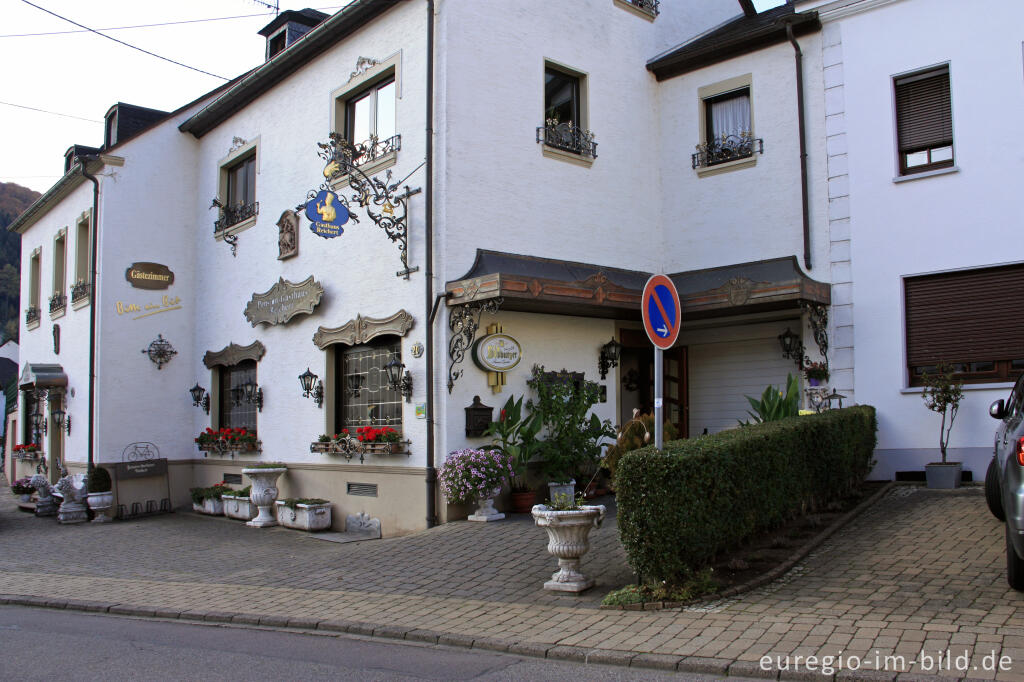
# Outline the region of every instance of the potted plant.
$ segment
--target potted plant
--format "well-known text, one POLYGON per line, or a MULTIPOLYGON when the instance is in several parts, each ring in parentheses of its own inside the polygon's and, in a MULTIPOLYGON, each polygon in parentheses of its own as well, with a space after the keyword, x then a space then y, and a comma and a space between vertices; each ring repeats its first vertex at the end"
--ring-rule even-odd
POLYGON ((246 524, 253 527, 268 527, 277 525, 277 521, 273 511, 274 505, 279 493, 276 483, 278 477, 286 472, 287 468, 283 463, 275 462, 268 462, 264 463, 258 463, 242 469, 242 473, 248 476, 252 480, 250 496, 250 501, 258 507, 258 515, 246 524))
POLYGON ((106 513, 113 505, 112 481, 109 473, 104 467, 94 466, 87 477, 88 493, 87 502, 89 507, 94 513, 93 523, 104 523, 112 520, 106 513))
MULTIPOLYGON (((613 484, 619 461, 622 455, 633 450, 641 448, 650 443, 654 433, 654 414, 640 414, 639 409, 634 409, 633 418, 619 427, 615 443, 606 449, 603 459, 603 465, 608 471, 613 484)), ((678 436, 678 432, 671 422, 665 421, 663 425, 663 433, 665 441, 675 440, 678 436)))
POLYGON ((804 366, 804 372, 810 386, 815 387, 829 380, 830 374, 826 362, 811 362, 804 366))
POLYGON ((209 487, 198 487, 189 489, 193 505, 193 510, 208 515, 223 515, 224 511, 222 497, 224 493, 230 493, 230 487, 225 482, 221 482, 209 487))
POLYGON ((537 398, 527 402, 527 407, 536 415, 547 434, 539 447, 545 471, 549 478, 550 500, 557 494, 575 498, 575 476, 598 463, 601 453, 600 440, 615 433, 609 420, 602 420, 589 411, 600 399, 600 387, 596 382, 586 381, 562 380, 573 375, 565 370, 559 373, 546 373, 543 366, 534 365, 531 377, 526 383, 537 393, 537 398))
POLYGON ((246 521, 253 519, 257 514, 257 507, 250 501, 251 486, 247 486, 243 489, 223 493, 221 497, 223 503, 224 515, 230 518, 246 521))
MULTIPOLYGON (((400 432, 389 426, 376 427, 368 426, 357 428, 357 434, 356 439, 363 445, 363 451, 369 454, 399 454, 405 452, 409 441, 402 441, 400 432)), ((343 435, 347 435, 347 429, 343 435)))
POLYGON ((277 521, 284 527, 313 532, 329 530, 332 522, 330 501, 318 498, 289 498, 276 501, 277 521))
POLYGON ((194 439, 200 451, 217 453, 222 455, 228 452, 258 452, 262 448, 255 432, 250 431, 243 427, 226 427, 216 430, 208 427, 194 439))
POLYGON ((922 396, 927 408, 941 415, 939 443, 942 461, 925 464, 927 488, 944 489, 959 488, 962 474, 962 462, 947 462, 947 450, 951 432, 960 404, 963 399, 963 382, 955 378, 955 368, 944 362, 940 362, 933 373, 924 373, 923 378, 925 388, 922 396))
POLYGON ((527 467, 529 462, 539 450, 540 441, 536 438, 543 424, 537 414, 523 415, 523 397, 517 399, 510 397, 499 413, 499 420, 491 423, 483 434, 493 438, 493 445, 511 458, 514 473, 510 482, 512 512, 529 513, 535 501, 536 495, 529 487, 527 481, 527 467))
POLYGON ((500 492, 506 477, 512 475, 513 469, 510 456, 499 450, 465 449, 451 452, 440 469, 439 476, 441 490, 449 501, 460 503, 467 503, 475 500, 478 504, 478 509, 467 520, 484 522, 504 519, 504 514, 497 512, 493 505, 494 499, 500 492))
POLYGON ((36 492, 35 488, 31 483, 31 479, 27 477, 15 480, 11 485, 11 490, 13 494, 20 497, 20 502, 27 503, 31 501, 32 494, 36 492))
POLYGON ((599 527, 605 518, 606 508, 602 505, 583 505, 581 500, 556 493, 550 505, 537 505, 533 507, 532 514, 536 525, 544 528, 548 532, 549 542, 547 548, 549 553, 558 558, 559 568, 544 585, 545 590, 579 593, 593 586, 596 581, 582 574, 579 569, 582 556, 589 550, 589 534, 592 528, 599 527))
POLYGON ((40 451, 40 446, 36 443, 32 442, 25 444, 17 444, 12 449, 12 453, 16 459, 36 459, 40 451))

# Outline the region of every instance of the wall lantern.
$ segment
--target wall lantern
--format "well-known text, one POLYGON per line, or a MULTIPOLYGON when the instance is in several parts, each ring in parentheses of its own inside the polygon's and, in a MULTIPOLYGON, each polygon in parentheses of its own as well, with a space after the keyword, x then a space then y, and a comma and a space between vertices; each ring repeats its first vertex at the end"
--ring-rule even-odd
POLYGON ((352 397, 359 397, 361 389, 365 381, 365 375, 361 374, 353 374, 345 376, 348 387, 348 394, 352 397))
POLYGON ((599 368, 601 379, 604 380, 609 370, 617 366, 619 360, 621 345, 613 337, 608 343, 604 344, 601 348, 599 359, 599 368))
POLYGON ((210 400, 209 395, 204 388, 200 386, 197 381, 197 384, 189 390, 191 396, 193 401, 193 406, 202 407, 208 415, 210 412, 210 400))
POLYGON ((256 405, 260 413, 262 411, 263 403, 263 393, 262 389, 257 383, 250 380, 244 383, 238 388, 233 390, 239 391, 239 405, 242 399, 247 403, 256 405))
POLYGON ((37 435, 38 437, 47 435, 47 421, 46 416, 38 412, 34 412, 31 416, 33 426, 33 430, 37 435))
POLYGON ((804 365, 804 354, 805 348, 799 336, 793 332, 787 327, 786 331, 778 337, 782 351, 783 358, 790 359, 795 359, 798 370, 802 369, 804 365))
POLYGON ((324 398, 323 382, 318 380, 318 376, 312 373, 307 366, 307 370, 302 374, 298 376, 303 392, 303 397, 308 398, 312 396, 314 401, 318 407, 322 409, 324 398))
POLYGON ((59 430, 66 429, 67 434, 70 435, 71 431, 71 419, 70 415, 67 415, 65 410, 61 409, 58 405, 57 409, 51 409, 51 416, 54 422, 55 427, 59 430))
POLYGON ((410 373, 405 370, 405 365, 396 356, 384 366, 388 379, 390 387, 394 390, 398 390, 405 398, 405 402, 410 402, 412 393, 412 379, 410 373))

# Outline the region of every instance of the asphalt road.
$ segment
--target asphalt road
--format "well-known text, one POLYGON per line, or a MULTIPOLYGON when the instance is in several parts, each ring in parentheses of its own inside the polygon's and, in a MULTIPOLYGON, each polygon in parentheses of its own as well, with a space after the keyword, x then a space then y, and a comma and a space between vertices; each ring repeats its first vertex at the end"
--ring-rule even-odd
MULTIPOLYGON (((406 643, 390 643, 347 636, 308 634, 231 626, 183 623, 0 605, 0 680, 245 680, 561 680, 664 680, 681 678, 667 673, 527 658, 512 655, 406 643)), ((686 679, 712 679, 692 675, 686 679)))

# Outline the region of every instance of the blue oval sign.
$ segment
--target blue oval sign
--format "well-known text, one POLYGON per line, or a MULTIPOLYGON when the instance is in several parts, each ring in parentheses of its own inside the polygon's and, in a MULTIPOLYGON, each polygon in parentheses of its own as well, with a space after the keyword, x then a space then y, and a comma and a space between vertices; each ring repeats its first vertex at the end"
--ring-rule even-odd
POLYGON ((349 220, 349 213, 347 208, 340 200, 337 194, 328 190, 321 190, 313 200, 307 201, 305 213, 310 222, 310 228, 313 233, 324 238, 334 238, 343 233, 343 225, 349 220))

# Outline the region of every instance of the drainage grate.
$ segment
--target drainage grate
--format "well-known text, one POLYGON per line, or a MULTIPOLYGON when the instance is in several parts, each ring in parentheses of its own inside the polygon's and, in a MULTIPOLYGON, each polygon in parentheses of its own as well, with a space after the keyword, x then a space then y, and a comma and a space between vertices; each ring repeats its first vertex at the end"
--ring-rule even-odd
POLYGON ((222 479, 224 483, 231 484, 236 484, 240 485, 242 482, 242 474, 238 473, 224 473, 222 479))
POLYGON ((376 484, 356 483, 347 483, 347 494, 352 495, 359 496, 378 497, 378 487, 376 484))

